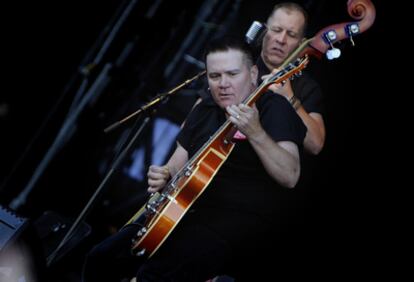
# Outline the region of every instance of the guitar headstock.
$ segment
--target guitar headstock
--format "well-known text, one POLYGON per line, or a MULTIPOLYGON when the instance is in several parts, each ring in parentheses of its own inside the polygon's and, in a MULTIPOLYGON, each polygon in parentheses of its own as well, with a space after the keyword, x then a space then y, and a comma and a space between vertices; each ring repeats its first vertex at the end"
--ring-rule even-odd
POLYGON ((245 98, 244 104, 251 106, 258 98, 262 94, 266 91, 271 84, 278 83, 282 83, 288 79, 292 79, 296 76, 300 76, 303 69, 308 65, 309 59, 307 55, 306 56, 299 58, 283 67, 281 70, 276 73, 271 75, 265 79, 263 81, 259 87, 249 96, 245 98))
POLYGON ((265 79, 263 83, 268 86, 275 83, 281 83, 288 79, 292 79, 301 75, 302 70, 306 67, 309 61, 309 59, 307 55, 306 56, 299 58, 283 67, 281 70, 265 79))

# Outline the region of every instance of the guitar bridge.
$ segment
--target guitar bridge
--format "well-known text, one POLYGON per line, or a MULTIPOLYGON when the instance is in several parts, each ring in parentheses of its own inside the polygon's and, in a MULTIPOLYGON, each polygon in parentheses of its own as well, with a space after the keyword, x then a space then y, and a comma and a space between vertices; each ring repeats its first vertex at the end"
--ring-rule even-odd
POLYGON ((167 199, 171 202, 174 202, 172 203, 177 204, 177 202, 175 198, 170 195, 167 195, 167 199))
POLYGON ((156 209, 152 203, 151 204, 147 204, 146 209, 151 212, 154 213, 158 213, 157 209, 156 209))
POLYGON ((184 171, 184 175, 187 177, 191 176, 193 172, 192 168, 193 170, 193 167, 191 166, 187 166, 184 171))

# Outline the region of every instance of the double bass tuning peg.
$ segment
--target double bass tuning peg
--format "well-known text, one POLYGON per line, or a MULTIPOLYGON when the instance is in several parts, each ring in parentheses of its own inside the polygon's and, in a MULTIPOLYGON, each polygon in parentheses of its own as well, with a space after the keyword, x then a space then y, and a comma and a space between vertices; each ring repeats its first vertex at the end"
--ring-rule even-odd
POLYGON ((308 54, 315 55, 320 58, 321 54, 326 54, 327 58, 330 60, 340 57, 342 51, 334 47, 334 44, 339 41, 349 38, 352 45, 355 46, 354 37, 362 33, 366 30, 371 27, 375 20, 376 12, 372 0, 347 0, 347 9, 348 13, 354 20, 349 22, 345 22, 333 24, 326 27, 317 32, 315 36, 305 41, 308 46, 301 51, 302 54, 308 52, 308 54))
POLYGON ((329 60, 335 59, 339 57, 340 57, 341 53, 340 49, 337 48, 333 46, 333 41, 334 43, 337 38, 337 34, 335 30, 329 30, 323 34, 323 36, 325 40, 326 43, 330 45, 331 48, 326 52, 326 55, 329 60))
POLYGON ((360 34, 360 29, 358 23, 350 23, 345 26, 345 31, 346 33, 349 37, 353 47, 355 44, 353 40, 353 36, 358 34, 359 32, 360 34))
MULTIPOLYGON (((329 45, 330 45, 330 49, 326 52, 326 55, 329 60, 335 59, 340 57, 341 53, 340 49, 333 47, 333 43, 337 41, 338 35, 337 37, 337 32, 333 29, 329 30, 323 34, 324 41, 329 45)), ((358 23, 357 22, 353 22, 353 23, 346 24, 344 27, 346 35, 348 36, 353 46, 355 46, 355 44, 352 37, 360 33, 360 28, 358 23)))
POLYGON ((327 59, 332 60, 340 57, 341 53, 341 50, 332 46, 332 48, 327 51, 326 54, 327 59))

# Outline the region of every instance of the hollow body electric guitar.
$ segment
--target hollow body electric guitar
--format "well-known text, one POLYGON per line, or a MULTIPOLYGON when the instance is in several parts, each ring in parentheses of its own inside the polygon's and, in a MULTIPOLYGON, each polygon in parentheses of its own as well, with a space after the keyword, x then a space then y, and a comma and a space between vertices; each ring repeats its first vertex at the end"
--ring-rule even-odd
MULTIPOLYGON (((167 238, 191 206, 207 187, 215 175, 231 153, 235 145, 232 139, 237 130, 228 119, 216 132, 194 155, 183 167, 166 185, 161 193, 155 193, 130 221, 126 224, 134 223, 142 225, 133 240, 132 251, 135 255, 151 257, 167 238)), ((243 101, 244 105, 252 106, 257 99, 265 92, 271 84, 280 83, 288 79, 292 79, 300 74, 307 64, 309 58, 306 57, 298 59, 293 63, 289 64, 280 71, 264 80, 258 88, 243 101)))

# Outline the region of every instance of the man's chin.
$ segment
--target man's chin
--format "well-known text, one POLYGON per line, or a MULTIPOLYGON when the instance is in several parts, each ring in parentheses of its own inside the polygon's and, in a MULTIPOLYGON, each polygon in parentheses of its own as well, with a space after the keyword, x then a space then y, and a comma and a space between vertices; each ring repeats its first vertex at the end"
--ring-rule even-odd
POLYGON ((278 66, 282 64, 284 62, 285 58, 286 57, 276 54, 272 54, 268 57, 270 61, 273 66, 278 66))
POLYGON ((286 59, 279 57, 275 57, 272 61, 272 62, 275 67, 275 68, 280 66, 284 61, 286 59))
POLYGON ((220 103, 218 104, 220 108, 225 109, 225 108, 234 104, 236 104, 232 101, 227 100, 225 101, 220 101, 220 103))

